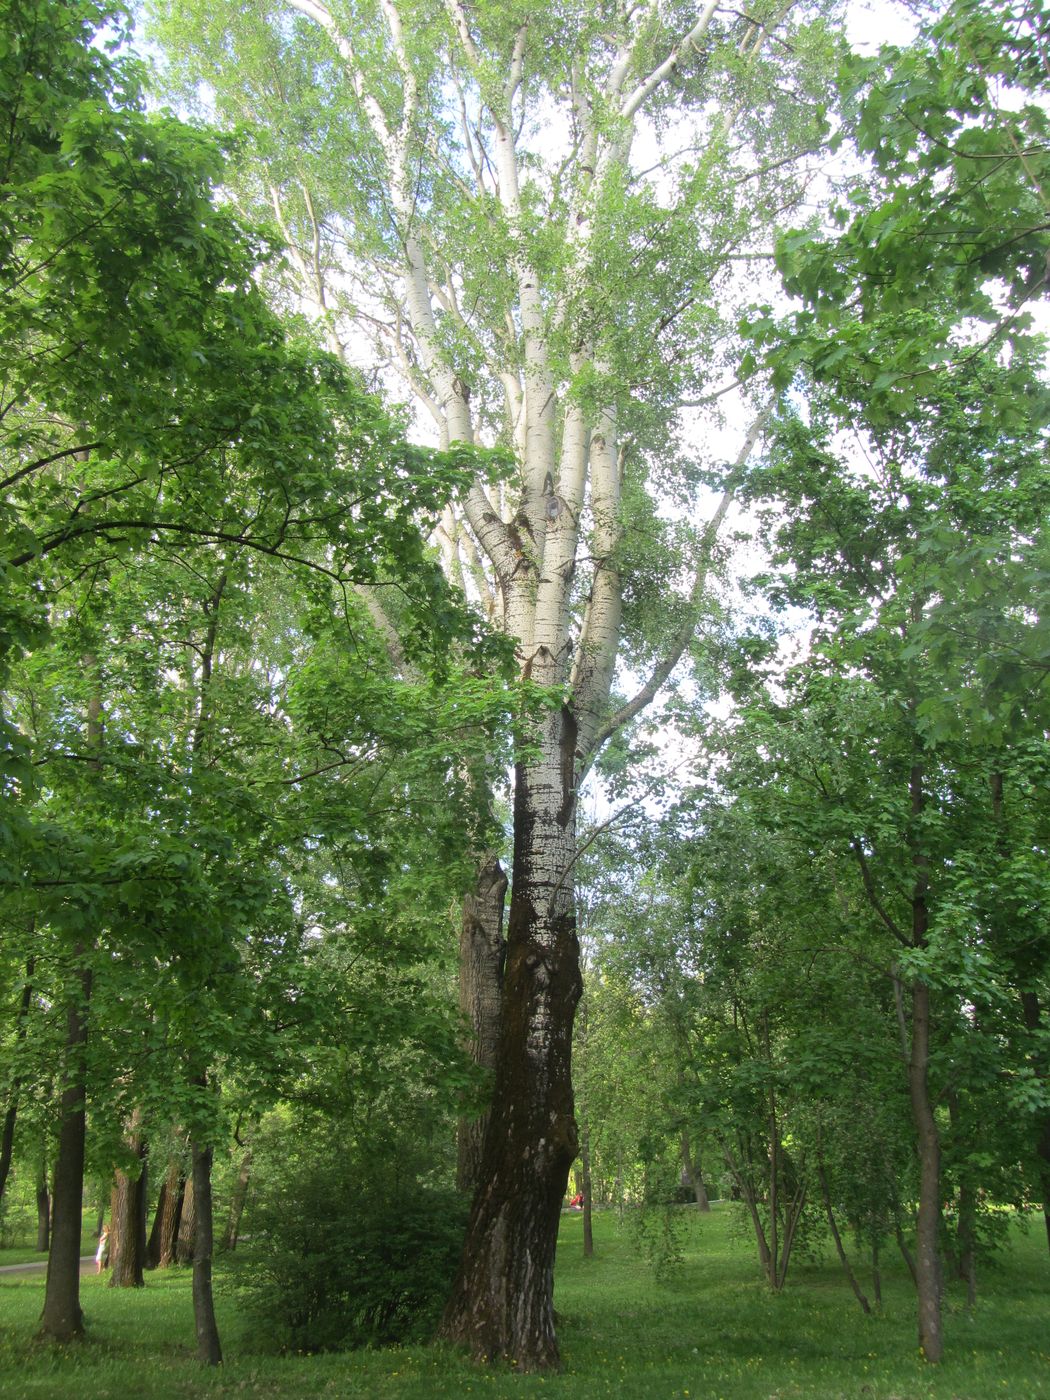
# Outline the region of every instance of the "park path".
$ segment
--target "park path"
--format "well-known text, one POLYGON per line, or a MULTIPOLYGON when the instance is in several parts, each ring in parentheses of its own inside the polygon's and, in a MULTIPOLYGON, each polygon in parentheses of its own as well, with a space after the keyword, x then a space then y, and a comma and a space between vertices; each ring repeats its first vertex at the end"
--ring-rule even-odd
MULTIPOLYGON (((47 1258, 19 1264, 0 1266, 0 1276, 14 1274, 35 1272, 47 1269, 47 1258)), ((80 1271, 82 1275, 93 1271, 95 1267, 95 1258, 93 1254, 80 1257, 80 1271)))

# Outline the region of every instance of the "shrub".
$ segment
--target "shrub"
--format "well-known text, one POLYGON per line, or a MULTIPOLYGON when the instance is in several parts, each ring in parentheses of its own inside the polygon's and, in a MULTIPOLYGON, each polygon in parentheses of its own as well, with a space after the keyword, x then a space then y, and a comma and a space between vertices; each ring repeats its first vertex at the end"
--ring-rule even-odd
POLYGON ((246 1313, 262 1335, 279 1349, 306 1353, 427 1340, 434 1331, 461 1253, 468 1203, 450 1188, 381 1174, 357 1158, 328 1153, 312 1160, 297 1156, 283 1167, 271 1164, 253 1203, 249 1247, 240 1258, 231 1259, 229 1279, 246 1313))

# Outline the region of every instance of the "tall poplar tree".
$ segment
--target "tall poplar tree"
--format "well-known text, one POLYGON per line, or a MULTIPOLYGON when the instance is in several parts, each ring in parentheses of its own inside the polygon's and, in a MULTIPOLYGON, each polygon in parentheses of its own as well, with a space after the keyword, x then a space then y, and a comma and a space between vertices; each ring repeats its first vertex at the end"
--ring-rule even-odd
MULTIPOLYGON (((713 4, 571 0, 563 4, 308 0, 199 5, 190 0, 159 0, 157 29, 184 83, 206 82, 221 117, 258 128, 255 157, 247 160, 238 197, 269 208, 287 238, 293 294, 316 308, 332 348, 352 355, 365 338, 401 376, 442 445, 500 440, 514 452, 514 473, 496 490, 477 480, 458 514, 446 511, 439 536, 449 576, 464 582, 516 644, 520 674, 556 698, 517 755, 514 801, 514 851, 505 967, 496 915, 477 922, 492 935, 473 964, 503 993, 475 999, 500 1025, 476 1030, 497 1046, 495 1088, 460 1275, 442 1329, 480 1357, 508 1356, 525 1368, 558 1364, 551 1298, 554 1245, 567 1172, 578 1150, 570 1074, 571 1024, 581 985, 572 887, 577 790, 604 741, 654 699, 694 633, 701 613, 712 536, 660 517, 661 493, 695 511, 697 470, 681 440, 680 409, 731 380, 729 285, 736 260, 758 251, 780 209, 798 199, 800 160, 821 138, 820 80, 829 65, 826 32, 811 14, 775 3, 723 13, 713 4), (612 695, 618 657, 641 678, 629 699, 612 695)), ((485 887, 491 903, 503 894, 489 859, 485 887)), ((758 434, 740 423, 744 456, 758 434)))

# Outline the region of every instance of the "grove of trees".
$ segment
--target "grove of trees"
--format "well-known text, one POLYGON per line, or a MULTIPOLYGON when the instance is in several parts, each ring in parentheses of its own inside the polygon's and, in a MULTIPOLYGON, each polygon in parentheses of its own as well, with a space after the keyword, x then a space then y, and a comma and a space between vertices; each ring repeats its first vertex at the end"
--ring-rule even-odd
POLYGON ((1 484, 0 1211, 11 1182, 33 1182, 49 1264, 41 1334, 61 1342, 80 1336, 79 1258, 84 1197, 105 1182, 114 1286, 141 1286, 145 1269, 191 1261, 199 1357, 222 1360, 210 1289, 214 1248, 235 1248, 246 1200, 258 1241, 288 1238, 242 1285, 263 1318, 285 1297, 283 1342, 295 1348, 389 1341, 422 1324, 481 1360, 556 1368, 553 1253, 572 1164, 587 1199, 638 1205, 640 1242, 659 1265, 674 1260, 673 1221, 658 1210, 682 1190, 703 1210, 716 1188, 741 1202, 770 1288, 787 1287, 793 1248, 827 1227, 861 1308, 879 1307, 880 1257, 899 1249, 915 1279, 921 1352, 940 1360, 945 1269, 964 1279, 970 1301, 1009 1212, 1042 1207, 1050 1245, 1049 627, 1044 309, 1050 265, 1047 23, 1039 0, 953 0, 909 17, 913 39, 867 58, 852 51, 833 3, 726 6, 671 0, 247 0, 155 0, 132 12, 109 0, 7 0, 0 49, 1 484), (296 1266, 304 1253, 327 1257, 323 1286, 296 1266))

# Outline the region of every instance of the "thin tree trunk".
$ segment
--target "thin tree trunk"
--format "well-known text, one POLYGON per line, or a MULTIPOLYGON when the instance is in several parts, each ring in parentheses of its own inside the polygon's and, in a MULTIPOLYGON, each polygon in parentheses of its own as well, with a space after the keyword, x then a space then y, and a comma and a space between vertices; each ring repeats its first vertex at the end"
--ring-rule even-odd
POLYGON ((839 1259, 855 1296, 864 1313, 870 1315, 871 1307, 859 1284, 843 1245, 833 1212, 829 1187, 823 1164, 818 1162, 817 1173, 829 1226, 839 1259))
POLYGON ((243 1153, 237 1178, 233 1190, 229 1214, 224 1235, 223 1248, 228 1251, 236 1250, 241 1219, 247 1197, 252 1165, 252 1149, 248 1146, 243 1153))
MULTIPOLYGON (((475 1063, 494 1075, 499 1045, 503 974, 506 950, 503 926, 507 877, 498 858, 490 855, 481 866, 475 887, 464 899, 460 941, 459 974, 460 1009, 471 1031, 470 1052, 475 1063)), ((461 1117, 458 1129, 457 1186, 464 1192, 473 1191, 477 1183, 485 1132, 489 1115, 487 1110, 476 1117, 461 1117)))
POLYGON ((178 1264, 190 1264, 195 1256, 195 1238, 197 1223, 196 1201, 193 1174, 186 1180, 182 1200, 174 1258, 178 1264))
POLYGON ((747 1207, 752 1224, 761 1267, 767 1282, 772 1283, 774 1275, 772 1257, 759 1211, 755 1193, 750 1183, 736 1164, 727 1148, 723 1145, 723 1157, 735 1182, 739 1196, 747 1207))
MULTIPOLYGON (((929 1091, 929 1072, 931 1027, 930 988, 919 979, 912 986, 911 1048, 908 1071, 911 1105, 916 1130, 920 1177, 919 1201, 916 1224, 916 1269, 919 1345, 926 1360, 935 1363, 943 1358, 940 1257, 938 1245, 941 1220, 940 1185, 940 1139, 929 1091)), ((928 859, 916 837, 911 857, 915 878, 912 900, 912 944, 918 949, 926 946, 928 930, 928 859)), ((925 804, 922 766, 916 762, 911 768, 909 785, 912 820, 920 818, 925 804)))
POLYGON ((780 1254, 780 1262, 775 1283, 776 1292, 782 1291, 785 1284, 794 1241, 805 1206, 807 1191, 804 1180, 797 1188, 787 1213, 780 1254))
POLYGON ((50 1245, 51 1221, 51 1202, 46 1161, 42 1154, 38 1167, 35 1193, 37 1212, 37 1227, 36 1250, 41 1253, 46 1253, 50 1245))
POLYGON ((132 1120, 130 1146, 139 1161, 139 1173, 135 1178, 120 1170, 116 1171, 111 1197, 110 1220, 110 1253, 111 1271, 109 1283, 110 1287, 142 1287, 146 1247, 147 1157, 145 1141, 137 1134, 140 1116, 137 1112, 132 1120))
MULTIPOLYGON (((12 1079, 0 1142, 0 1206, 2 1202, 11 1166, 18 1104, 22 1081, 22 1074, 16 1073, 12 1079)), ((26 1034, 28 1016, 32 1001, 32 981, 35 969, 35 959, 31 956, 27 959, 25 979, 16 1016, 15 1047, 16 1056, 26 1034)))
MULTIPOLYGON (((444 1339, 465 1345, 478 1360, 506 1357, 523 1370, 550 1369, 560 1365, 553 1316, 553 1264, 561 1207, 570 1167, 578 1152, 571 1074, 572 1026, 581 986, 571 880, 574 841, 576 724, 564 706, 545 717, 537 761, 518 765, 515 793, 515 848, 500 1043, 494 1100, 485 1139, 479 1183, 472 1206, 461 1265, 440 1327, 444 1339)), ((532 679, 542 684, 557 674, 551 655, 532 661, 532 679)))
POLYGON ((911 1277, 914 1286, 918 1289, 918 1273, 915 1258, 908 1246, 899 1222, 895 1226, 895 1237, 900 1251, 911 1277))
POLYGON ((592 1210, 592 1186, 589 1135, 589 1121, 585 1116, 580 1123, 580 1146, 583 1204, 583 1254, 586 1259, 594 1256, 592 1210))
POLYGON ((871 1255, 871 1265, 873 1294, 876 1308, 881 1309, 882 1303, 880 1257, 878 1237, 872 1240, 871 1255))
POLYGON ((941 1219, 940 1196, 940 1151, 939 1136, 928 1091, 929 1031, 929 988, 925 983, 915 982, 912 992, 912 1046, 909 1075, 913 1115, 916 1127, 920 1175, 919 1201, 916 1222, 915 1272, 918 1301, 919 1345, 926 1360, 939 1363, 944 1353, 941 1323, 941 1277, 938 1241, 941 1219))
POLYGON ((222 1363, 222 1354, 215 1316, 212 1283, 213 1232, 211 1179, 212 1149, 194 1141, 192 1175, 196 1223, 193 1259, 192 1291, 198 1359, 205 1364, 214 1366, 222 1363))
POLYGON ((711 1208, 705 1185, 703 1181, 701 1167, 692 1150, 688 1130, 683 1128, 681 1135, 681 1152, 683 1167, 687 1181, 693 1191, 696 1203, 701 1212, 708 1213, 711 1208))
MULTIPOLYGON (((65 1085, 61 1097, 61 1115, 53 1191, 52 1228, 40 1336, 67 1343, 83 1334, 83 1319, 79 1298, 79 1290, 86 1118, 85 1074, 92 978, 91 968, 82 965, 78 978, 79 994, 67 1010, 65 1085)), ((74 950, 74 958, 83 964, 85 949, 79 943, 74 950)))

